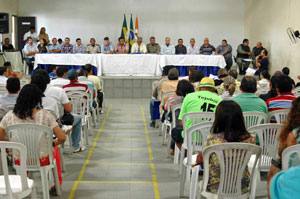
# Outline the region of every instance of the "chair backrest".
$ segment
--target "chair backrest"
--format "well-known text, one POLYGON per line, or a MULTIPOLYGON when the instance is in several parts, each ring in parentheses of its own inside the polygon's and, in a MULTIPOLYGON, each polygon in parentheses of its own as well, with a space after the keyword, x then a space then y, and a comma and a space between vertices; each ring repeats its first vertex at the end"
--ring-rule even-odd
POLYGON ((187 161, 188 165, 191 165, 192 159, 192 155, 196 152, 202 151, 203 148, 206 142, 208 135, 210 134, 213 123, 214 122, 201 122, 203 123, 196 124, 189 128, 188 128, 186 132, 184 141, 186 142, 187 150, 187 161))
POLYGON ((181 111, 180 110, 182 105, 181 103, 179 104, 175 104, 177 105, 172 106, 171 110, 172 114, 172 128, 175 128, 178 121, 177 113, 181 111))
POLYGON ((268 122, 277 123, 283 123, 287 118, 288 114, 290 110, 291 109, 281 109, 283 110, 278 110, 270 112, 269 113, 268 122))
POLYGON ((66 93, 72 105, 72 113, 78 115, 82 116, 83 117, 88 112, 87 110, 89 101, 88 98, 88 94, 85 92, 87 91, 75 90, 69 90, 71 91, 67 91, 66 93))
POLYGON ((11 184, 9 178, 9 172, 7 160, 7 151, 12 149, 13 155, 18 154, 18 157, 20 161, 20 165, 15 165, 16 169, 17 167, 16 171, 17 175, 19 175, 21 179, 21 183, 22 191, 24 191, 28 189, 26 164, 27 151, 26 147, 22 144, 13 142, 10 142, 0 141, 1 159, 1 164, 4 177, 6 193, 7 198, 14 198, 13 195, 11 188, 11 184))
POLYGON ((15 142, 20 143, 25 145, 27 149, 27 166, 28 170, 37 170, 42 166, 49 165, 53 163, 53 131, 49 127, 37 124, 31 123, 27 123, 25 124, 17 124, 7 127, 6 131, 10 140, 15 142))
POLYGON ((7 93, 6 85, 2 84, 0 84, 0 95, 3 95, 7 93))
POLYGON ((285 149, 282 153, 282 169, 285 170, 289 169, 289 167, 295 166, 299 166, 300 164, 300 144, 296 144, 298 145, 291 146, 285 149), (295 161, 296 158, 297 164, 298 165, 290 165, 290 161, 295 161))
POLYGON ((22 55, 20 51, 17 51, 13 52, 4 52, 5 59, 10 62, 12 66, 12 70, 15 71, 21 72, 23 69, 23 62, 22 55))
POLYGON ((191 113, 188 113, 184 115, 182 121, 184 130, 187 125, 189 125, 188 126, 197 124, 209 121, 213 122, 215 118, 215 113, 211 112, 195 112, 191 113))
POLYGON ((246 128, 251 128, 249 127, 255 126, 261 124, 263 124, 267 122, 267 115, 265 113, 261 112, 243 112, 244 119, 246 128))
POLYGON ((239 198, 243 195, 242 190, 242 181, 244 172, 250 159, 252 155, 256 155, 255 163, 251 173, 250 180, 250 186, 249 193, 245 193, 250 195, 250 191, 252 187, 253 179, 254 170, 258 162, 258 160, 261 154, 261 148, 257 146, 252 144, 240 143, 226 143, 222 144, 214 145, 208 147, 203 150, 204 165, 203 186, 202 185, 204 193, 207 189, 208 182, 210 177, 209 175, 210 171, 209 163, 210 163, 209 159, 213 153, 217 156, 220 167, 220 181, 218 191, 218 198, 239 198))
POLYGON ((6 114, 9 110, 13 110, 8 108, 10 107, 7 107, 0 105, 0 120, 2 120, 2 119, 6 114))
POLYGON ((249 133, 254 133, 258 139, 257 141, 259 146, 261 146, 262 150, 262 157, 261 157, 259 166, 261 171, 268 171, 271 165, 271 162, 272 158, 276 158, 278 150, 278 140, 280 132, 282 126, 281 124, 273 123, 267 123, 269 124, 264 124, 255 126, 248 129, 249 133))

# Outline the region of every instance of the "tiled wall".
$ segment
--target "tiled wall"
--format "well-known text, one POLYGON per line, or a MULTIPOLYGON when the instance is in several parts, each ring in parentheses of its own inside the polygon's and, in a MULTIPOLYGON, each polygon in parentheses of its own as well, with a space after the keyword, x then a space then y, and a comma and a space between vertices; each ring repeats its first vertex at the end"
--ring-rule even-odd
POLYGON ((103 77, 104 90, 105 98, 150 98, 152 93, 152 82, 158 79, 159 78, 153 77, 103 77))

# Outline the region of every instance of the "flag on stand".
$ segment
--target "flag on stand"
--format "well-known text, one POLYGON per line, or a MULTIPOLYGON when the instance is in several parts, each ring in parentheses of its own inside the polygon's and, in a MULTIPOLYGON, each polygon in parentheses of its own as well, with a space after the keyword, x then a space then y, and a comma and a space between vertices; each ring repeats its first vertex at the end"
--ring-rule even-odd
POLYGON ((136 17, 135 24, 135 36, 138 37, 139 33, 139 26, 138 17, 136 17))
POLYGON ((134 28, 132 16, 132 15, 131 13, 130 24, 129 37, 128 40, 131 47, 133 45, 135 41, 134 28))
POLYGON ((122 37, 126 40, 127 40, 126 37, 127 39, 127 34, 128 30, 126 18, 125 14, 124 13, 123 26, 122 24, 121 37, 122 37))

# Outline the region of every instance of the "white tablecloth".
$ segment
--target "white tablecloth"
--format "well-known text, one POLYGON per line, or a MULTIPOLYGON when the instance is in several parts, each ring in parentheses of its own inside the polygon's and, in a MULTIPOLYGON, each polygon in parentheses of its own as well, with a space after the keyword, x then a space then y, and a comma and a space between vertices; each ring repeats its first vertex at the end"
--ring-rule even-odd
POLYGON ((226 65, 224 57, 220 55, 165 55, 143 54, 113 54, 109 55, 103 54, 37 54, 35 57, 35 69, 38 64, 70 65, 80 65, 91 64, 97 67, 98 73, 99 76, 103 75, 112 76, 126 76, 130 75, 135 76, 157 76, 161 75, 162 68, 167 65, 184 66, 216 66, 222 68, 224 68, 226 65))

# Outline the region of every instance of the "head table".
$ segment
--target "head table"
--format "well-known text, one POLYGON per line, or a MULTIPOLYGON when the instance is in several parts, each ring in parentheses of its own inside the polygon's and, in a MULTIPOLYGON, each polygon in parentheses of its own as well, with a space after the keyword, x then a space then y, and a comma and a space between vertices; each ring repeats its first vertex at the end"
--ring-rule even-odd
POLYGON ((90 64, 96 67, 98 76, 160 76, 164 67, 170 65, 176 66, 179 70, 181 76, 185 75, 187 66, 195 66, 206 71, 204 73, 216 73, 219 68, 224 68, 226 65, 224 57, 220 55, 167 55, 145 54, 36 54, 35 59, 35 69, 41 66, 50 65, 81 66, 86 64, 90 64))

